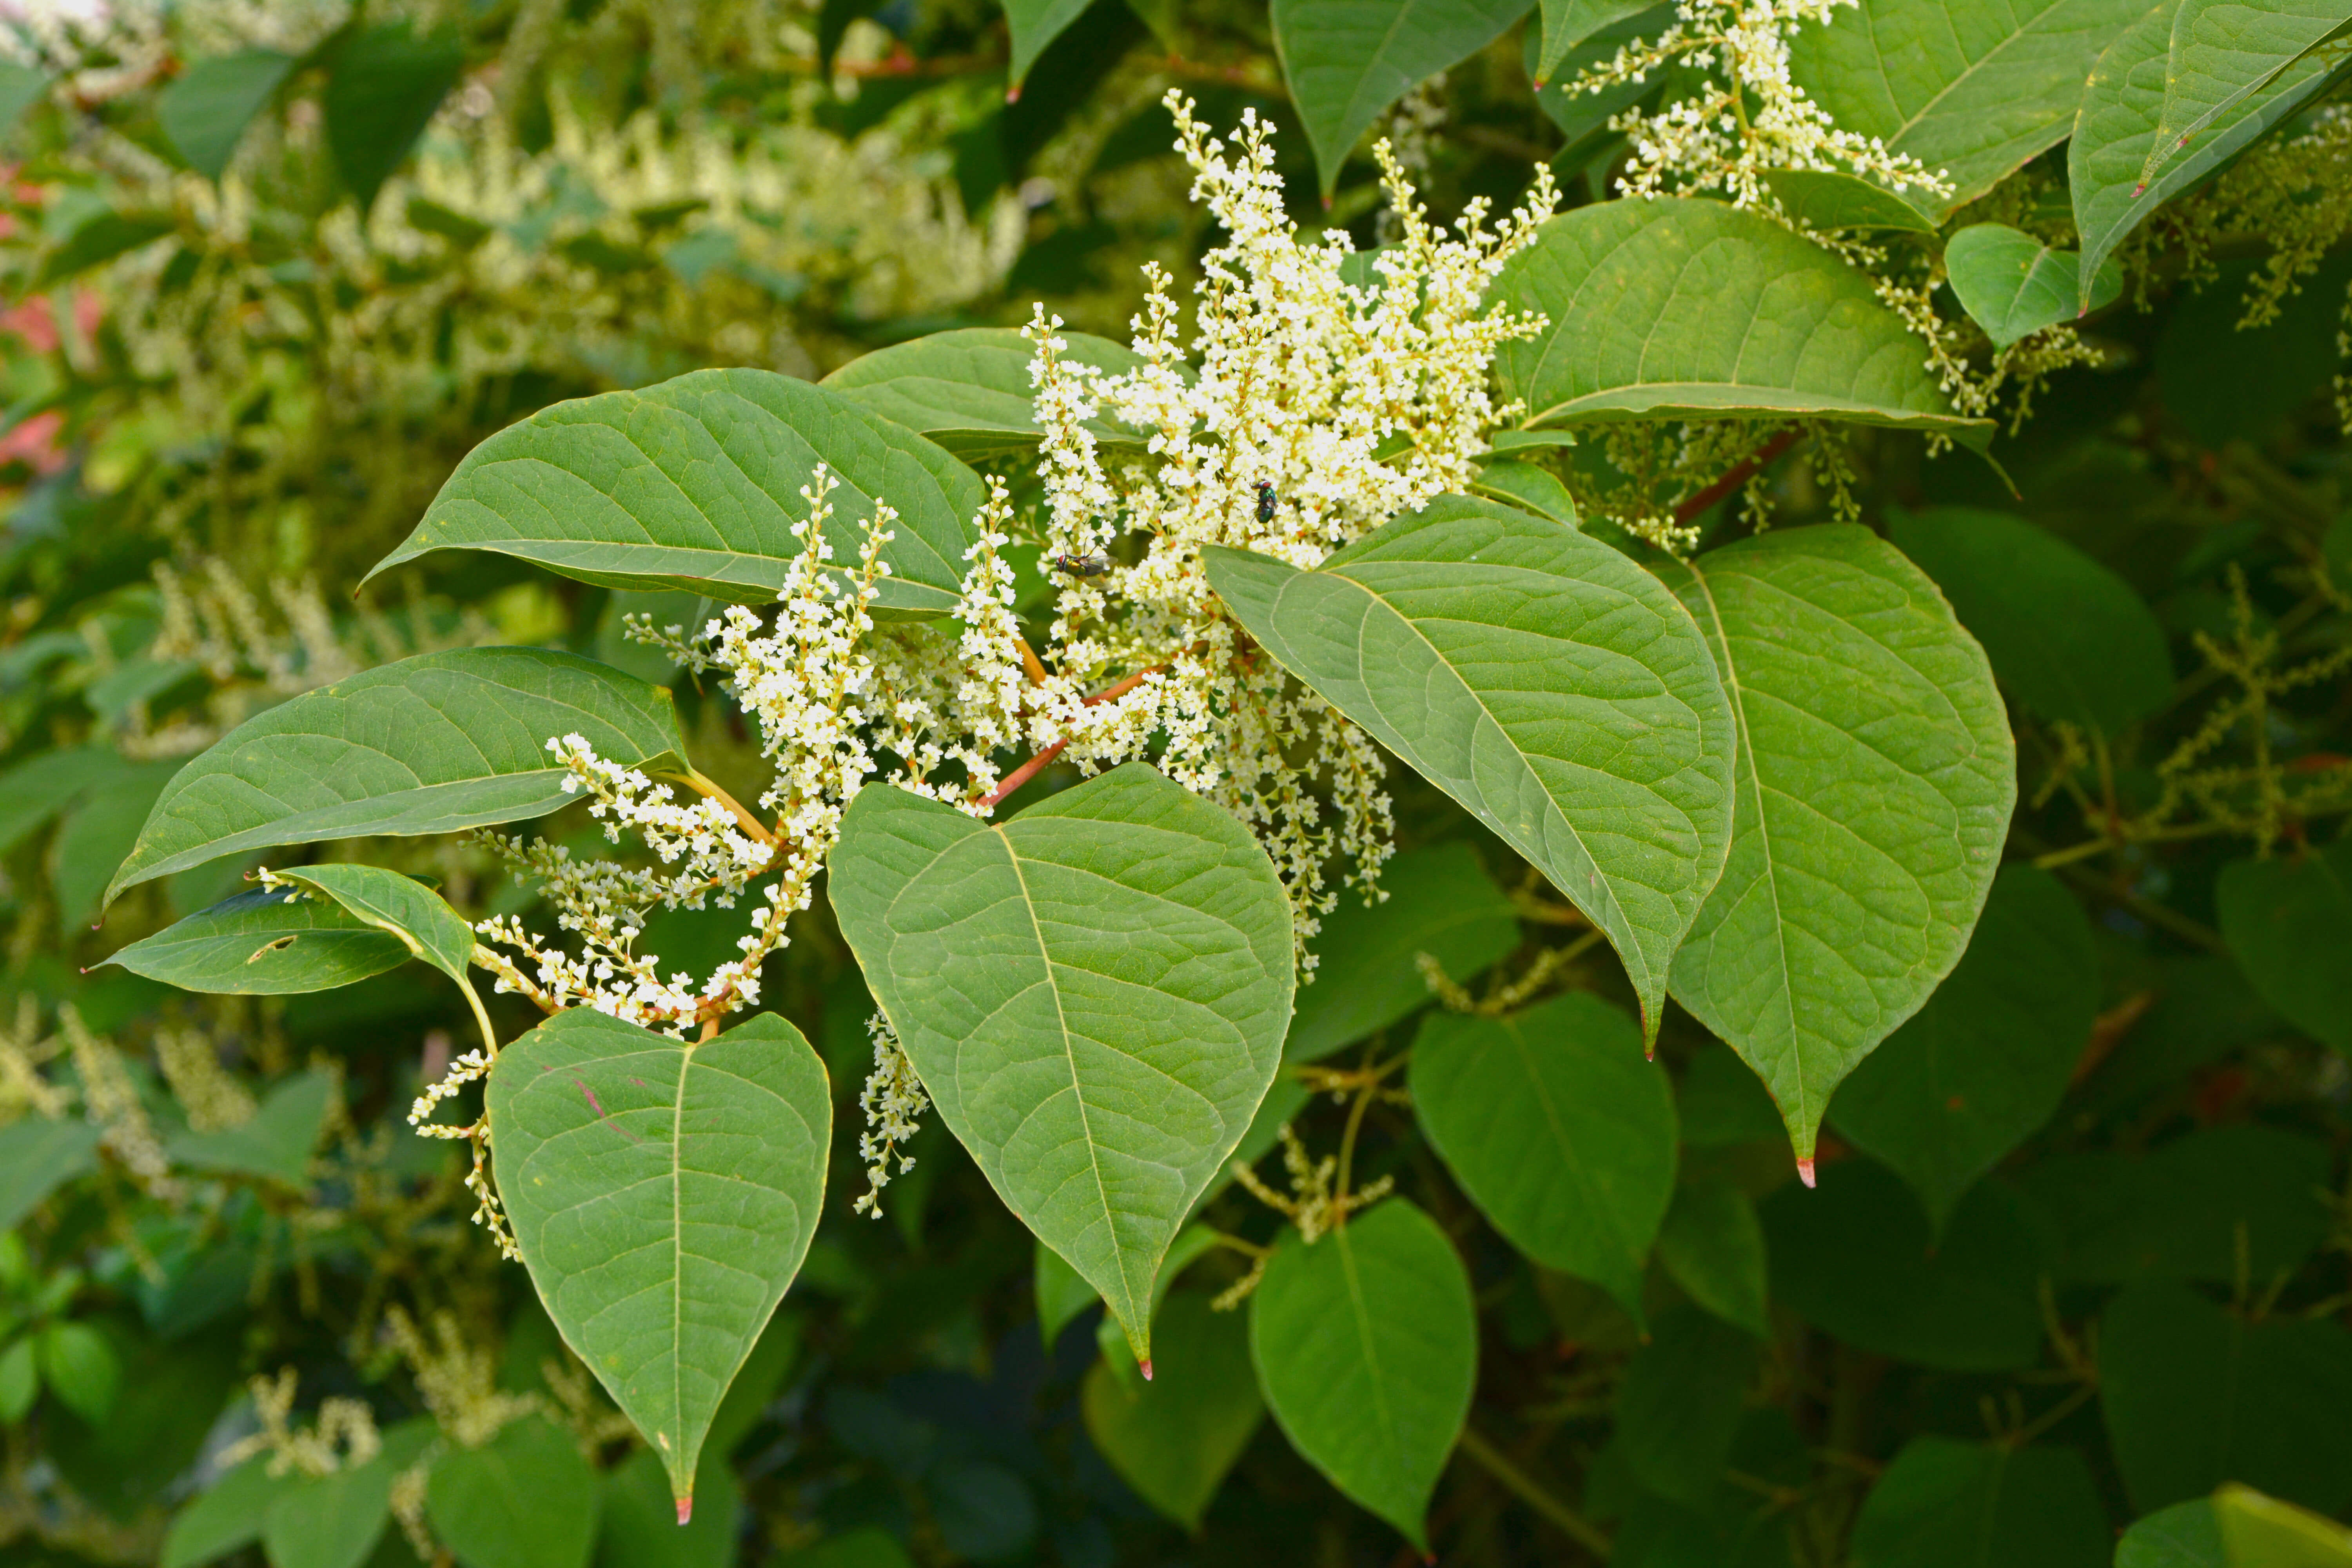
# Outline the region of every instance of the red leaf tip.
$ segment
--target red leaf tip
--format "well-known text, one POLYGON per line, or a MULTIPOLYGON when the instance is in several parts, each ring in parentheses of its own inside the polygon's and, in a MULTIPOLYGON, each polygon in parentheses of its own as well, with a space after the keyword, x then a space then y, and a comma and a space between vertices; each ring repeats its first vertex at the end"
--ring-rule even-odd
POLYGON ((679 1526, 684 1527, 689 1524, 692 1515, 693 1504, 691 1495, 676 1500, 677 1519, 679 1526))
POLYGON ((1008 105, 1017 103, 1020 99, 1022 91, 1022 86, 1018 83, 1008 86, 1004 100, 1008 105))
POLYGON ((1810 1157, 1799 1159, 1796 1163, 1797 1172, 1803 1184, 1810 1189, 1817 1186, 1814 1159, 1810 1157))
POLYGON ((1139 1363, 1139 1369, 1143 1379, 1147 1382, 1151 1381, 1154 1375, 1152 1361, 1149 1358, 1142 1358, 1139 1363))

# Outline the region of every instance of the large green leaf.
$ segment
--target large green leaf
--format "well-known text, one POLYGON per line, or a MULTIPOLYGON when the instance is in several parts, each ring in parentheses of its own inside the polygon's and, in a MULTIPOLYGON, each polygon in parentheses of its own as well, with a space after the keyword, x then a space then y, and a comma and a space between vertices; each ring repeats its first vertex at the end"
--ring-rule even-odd
POLYGON ((299 1188, 307 1184, 310 1155, 320 1143, 336 1089, 336 1076, 326 1068, 311 1068, 272 1085, 250 1120, 237 1126, 207 1131, 180 1131, 167 1140, 167 1152, 174 1164, 198 1170, 268 1177, 299 1188))
POLYGON ((1777 531, 1664 569, 1710 638, 1738 724, 1736 827, 1728 862, 1672 968, 1675 996, 1756 1068, 1781 1109, 1801 1167, 1810 1173, 1815 1132, 1832 1089, 1882 1039, 1919 1007, 1963 952, 1995 871, 2015 796, 2014 742, 1984 655, 1927 576, 1874 534, 1851 524, 1777 531))
POLYGON ((1853 1526, 1851 1568, 2107 1568, 2112 1547, 2105 1510, 2088 1468, 2074 1448, 1962 1442, 1940 1436, 1916 1436, 1908 1441, 1872 1489, 1853 1526))
POLYGON ((209 179, 217 179, 226 168, 249 122, 272 96, 297 62, 293 57, 269 49, 253 48, 196 61, 156 98, 156 115, 164 133, 188 166, 209 179))
POLYGON ((1955 192, 1941 203, 1943 216, 1978 198, 2018 168, 2068 136, 2087 75, 2106 43, 2144 11, 2147 0, 1861 0, 1856 5, 1837 7, 1827 26, 1800 27, 1791 41, 1791 76, 1843 129, 1883 140, 1890 152, 1910 154, 1950 180, 1955 192))
POLYGON ((372 927, 324 899, 305 899, 289 890, 251 889, 117 951, 105 962, 186 990, 216 994, 276 994, 308 993, 351 984, 398 966, 412 955, 397 936, 372 927))
POLYGON ((2111 258, 2099 266, 2085 288, 2081 273, 2081 257, 2074 251, 2058 248, 2006 225, 1981 222, 1958 230, 1945 245, 1945 260, 1951 287, 1969 316, 1984 330, 1995 348, 2005 348, 2032 334, 2115 301, 2122 290, 2122 272, 2111 258))
POLYGON ((1617 1443, 1635 1478, 1651 1492, 1686 1504, 1704 1507, 1719 1487, 1740 1425, 1745 1396, 1756 1373, 1762 1346, 1750 1333, 1696 1307, 1685 1305, 1660 1315, 1654 1335, 1630 1360, 1619 1386, 1616 1410, 1617 1443))
POLYGON ((1540 47, 1530 73, 1538 87, 1549 83, 1570 49, 1604 29, 1654 8, 1654 0, 1540 0, 1540 47))
POLYGON ((1357 141, 1387 109, 1425 79, 1440 74, 1486 47, 1528 10, 1534 0, 1274 0, 1271 15, 1275 43, 1297 111, 1307 131, 1327 201, 1357 141))
POLYGON ((2352 1055, 2352 837, 2344 837, 2324 850, 2267 860, 2238 859, 2222 868, 2216 892, 2222 932, 2238 964, 2263 999, 2300 1028, 2337 1049, 2352 1055))
POLYGON ((1444 496, 1331 556, 1318 571, 1301 572, 1271 558, 1217 546, 1203 552, 1212 584, 1252 636, 1291 672, 1465 805, 1533 863, 1612 940, 1642 1002, 1645 1041, 1655 1038, 1669 963, 1718 873, 1730 830, 1731 719, 1723 688, 1690 617, 1655 579, 1615 550, 1571 528, 1489 502, 1444 496))
POLYGON ((1259 1426, 1265 1410, 1250 1362, 1247 1325, 1241 1311, 1216 1312, 1205 1296, 1184 1290, 1170 1296, 1155 1321, 1156 1378, 1148 1384, 1120 1374, 1102 1361, 1087 1373, 1080 1398, 1087 1432, 1105 1459, 1146 1502, 1189 1531, 1195 1531, 1218 1489, 1259 1426))
POLYGON ((1682 1185, 1676 1192, 1656 1238, 1656 1257, 1668 1276, 1699 1306, 1761 1340, 1769 1338, 1767 1252, 1761 1225, 1747 1194, 1727 1181, 1709 1181, 1682 1185))
POLYGON ((2045 1156, 2021 1173, 2021 1183, 2040 1204, 2063 1245, 2058 1275, 2063 1281, 2113 1285, 2146 1279, 2201 1280, 2227 1286, 2242 1278, 2265 1286, 2307 1261, 2329 1234, 2329 1147, 2318 1139, 2271 1126, 2234 1125, 2197 1129, 2154 1149, 2098 1151, 2045 1156))
POLYGON ((1415 1039, 1409 1082, 1417 1118, 1442 1159, 1480 1210, 1516 1247, 1543 1266, 1600 1284, 1640 1321, 1645 1262, 1674 1192, 1676 1142, 1673 1101, 1664 1073, 1642 1057, 1640 1030, 1623 1012, 1589 993, 1570 993, 1504 1019, 1437 1012, 1425 1020, 1415 1039))
MULTIPOLYGON (((2212 1561, 2213 1568, 2352 1568, 2352 1531, 2325 1515, 2263 1494, 2232 1481, 2218 1488, 2209 1505, 2221 1550, 2212 1561)), ((2180 1568, 2206 1568, 2206 1563, 2184 1564, 2180 1568)), ((2117 1568, 2134 1568, 2118 1557, 2117 1568)))
POLYGON ((598 1527, 598 1489, 595 1474, 570 1434, 536 1414, 511 1424, 481 1447, 451 1447, 436 1460, 427 1479, 426 1505, 433 1531, 463 1568, 586 1568, 598 1527))
POLYGON ((740 368, 698 371, 641 391, 618 391, 555 405, 484 441, 457 468, 406 542, 371 570, 370 578, 438 549, 480 549, 516 556, 583 581, 617 588, 673 588, 753 605, 773 599, 802 545, 791 531, 808 512, 798 494, 822 463, 836 481, 827 533, 836 571, 853 571, 875 499, 886 500, 898 514, 882 557, 892 569, 875 598, 877 611, 919 616, 942 614, 955 605, 983 490, 977 476, 940 447, 838 392, 769 371, 740 368))
POLYGON ((279 875, 335 905, 370 928, 394 936, 408 952, 464 985, 475 942, 473 928, 430 888, 396 871, 362 864, 344 863, 290 868, 279 875))
POLYGON ((174 1515, 160 1552, 161 1568, 198 1568, 260 1538, 268 1508, 279 1494, 300 1483, 299 1474, 270 1477, 267 1459, 256 1458, 227 1471, 174 1515))
POLYGON ((1952 507, 1889 518, 1888 534, 1948 597, 1963 626, 1982 644, 1997 676, 2021 701, 2039 714, 2116 734, 2164 708, 2171 700, 2175 677, 2163 629, 2144 599, 2120 576, 2048 531, 2010 514, 1952 507))
MULTIPOLYGON (((940 332, 874 351, 834 371, 821 384, 887 418, 918 432, 966 461, 1031 451, 1044 434, 1034 419, 1034 387, 1029 375, 1034 350, 1018 329, 966 328, 940 332)), ((1117 342, 1066 328, 1056 334, 1066 343, 1062 358, 1118 374, 1142 363, 1140 357, 1117 342)), ((1104 446, 1140 446, 1143 437, 1110 418, 1097 416, 1086 426, 1104 446)))
POLYGON ((420 37, 404 18, 352 32, 335 49, 321 101, 326 139, 337 169, 364 214, 384 183, 406 157, 448 92, 457 85, 464 65, 464 46, 455 29, 444 28, 420 37))
POLYGON ((829 890, 845 938, 940 1113, 1013 1211, 1104 1296, 1140 1360, 1150 1359, 1149 1304, 1162 1258, 1191 1209, 1238 1144, 1276 1071, 1292 1000, 1293 940, 1289 905, 1265 852, 1231 816, 1140 763, 1129 763, 993 825, 893 787, 863 791, 845 815, 829 890))
POLYGON ((1284 1056, 1292 1062, 1314 1061, 1410 1016, 1429 1000, 1429 990, 1416 960, 1426 952, 1456 981, 1465 983, 1518 946, 1520 931, 1513 903, 1485 873, 1469 844, 1452 842, 1400 853, 1383 868, 1380 880, 1385 901, 1370 905, 1345 892, 1312 945, 1319 963, 1312 982, 1300 987, 1284 1056))
POLYGON ((1832 1099, 1829 1119, 1840 1135, 1900 1173, 1920 1198, 1938 1231, 1962 1194, 2021 1141, 2050 1120, 2086 1046, 2099 1000, 2099 972, 2090 923, 2075 901, 2048 872, 2014 863, 2000 870, 1967 953, 1921 1009, 1859 1065, 1832 1099))
POLYGON ((562 1334, 663 1458, 684 1521, 703 1441, 725 1393, 796 1273, 818 1223, 831 1124, 829 1085, 822 1061, 793 1025, 764 1013, 709 1042, 692 1046, 583 1008, 560 1014, 499 1053, 488 1095, 499 1191, 532 1281, 562 1334))
POLYGON ((92 788, 67 810, 48 847, 47 866, 61 926, 69 932, 96 921, 111 896, 107 879, 131 855, 152 811, 181 768, 175 760, 125 764, 121 771, 92 788))
POLYGON ((2211 1500, 2200 1497, 2165 1508, 2135 1521, 2117 1541, 2113 1568, 2230 1568, 2211 1500))
POLYGON ((2116 1461, 2135 1510, 2147 1511, 2208 1492, 2225 1480, 2235 1480, 2331 1513, 2352 1498, 2352 1436, 2341 1416, 2352 1398, 2352 1336, 2334 1321, 2292 1317, 2252 1322, 2180 1285, 2149 1281, 2128 1288, 2109 1304, 2099 1324, 2100 1394, 2116 1461))
POLYGON ((1829 170, 1781 169, 1765 174, 1764 186, 1788 216, 1815 230, 1894 231, 1934 235, 1939 226, 1933 216, 1916 205, 1911 198, 1854 175, 1829 170))
POLYGON ((2084 87, 2068 152, 2068 172, 2075 224, 2082 241, 2084 301, 2095 269, 2154 207, 2194 184, 2279 122, 2326 83, 2339 63, 2320 53, 2303 56, 2222 110, 2196 135, 2193 145, 2170 155, 2159 142, 2168 88, 2182 67, 2173 57, 2174 30, 2185 0, 2160 0, 2107 45, 2084 87), (2162 166, 2151 180, 2146 176, 2153 163, 2162 166))
POLYGON ((263 1542, 271 1568, 362 1568, 389 1524, 393 1468, 380 1459, 324 1476, 300 1479, 277 1493, 268 1504, 262 1532, 263 1542))
POLYGON ((1489 297, 1510 310, 1541 312, 1547 323, 1537 336, 1502 344, 1494 360, 1499 399, 1525 400, 1528 427, 1675 417, 1822 417, 1938 432, 1980 447, 1990 426, 1956 415, 1923 363, 1922 346, 1860 271, 1777 222, 1712 200, 1660 199, 1591 205, 1546 221, 1536 241, 1507 262, 1489 297))
POLYGON ((1087 10, 1093 0, 1003 0, 1011 36, 1011 58, 1008 69, 1008 96, 1017 98, 1030 69, 1043 50, 1087 10))
POLYGON ((246 721, 180 771, 165 788, 106 894, 244 849, 369 835, 415 836, 537 816, 566 804, 568 773, 546 749, 549 740, 577 731, 601 757, 634 765, 684 751, 668 692, 576 656, 538 648, 461 648, 401 660, 294 698, 246 721))
POLYGON ((701 1504, 685 1528, 677 1526, 669 1485, 658 1454, 641 1448, 621 1465, 602 1474, 596 1560, 601 1568, 731 1568, 738 1563, 743 1509, 740 1486, 731 1469, 722 1463, 712 1466, 698 1480, 701 1504))
POLYGON ((2175 13, 2168 47, 2163 108, 2139 176, 2141 184, 2154 184, 2166 165, 2184 153, 2200 134, 2223 120, 2352 19, 2352 5, 2346 0, 2185 0, 2175 13))
POLYGON ((0 61, 0 136, 13 129, 19 117, 34 104, 45 97, 51 84, 51 79, 42 70, 8 59, 0 61))
POLYGON ((86 794, 135 767, 107 746, 84 746, 44 752, 0 773, 0 853, 7 852, 86 794))
POLYGON ((0 1233, 11 1230, 58 1186, 94 1169, 100 1129, 80 1120, 51 1120, 29 1113, 0 1129, 0 1233))
POLYGON ((1425 1552, 1424 1517, 1430 1496, 1466 1418, 1476 1373, 1477 1330, 1468 1275, 1448 1239, 1427 1215, 1403 1199, 1391 1199, 1361 1213, 1309 1246, 1290 1233, 1278 1244, 1251 1305, 1251 1349, 1261 1389, 1292 1446, 1349 1498, 1392 1524, 1425 1552))

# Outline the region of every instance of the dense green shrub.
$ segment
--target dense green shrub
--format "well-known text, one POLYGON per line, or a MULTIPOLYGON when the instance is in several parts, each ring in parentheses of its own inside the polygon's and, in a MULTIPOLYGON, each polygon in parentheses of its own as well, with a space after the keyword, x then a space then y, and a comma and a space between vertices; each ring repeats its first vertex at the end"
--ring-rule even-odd
POLYGON ((0 806, 10 997, 0 1045, 0 1551, 28 1563, 544 1565, 1240 1563, 2252 1565, 2352 1561, 2344 1150, 2352 1129, 2352 513, 2343 495, 2352 3, 1287 0, 1257 5, 593 0, 259 6, 205 3, 0 11, 0 115, 8 135, 0 806))

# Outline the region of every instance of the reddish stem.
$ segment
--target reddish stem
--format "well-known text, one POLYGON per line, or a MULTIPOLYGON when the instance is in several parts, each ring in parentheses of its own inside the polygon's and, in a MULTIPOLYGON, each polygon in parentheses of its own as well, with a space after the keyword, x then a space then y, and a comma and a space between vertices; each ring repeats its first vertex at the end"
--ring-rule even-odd
POLYGON ((1798 439, 1801 432, 1788 429, 1776 436, 1750 456, 1676 509, 1675 521, 1681 525, 1693 521, 1745 483, 1758 471, 1785 453, 1798 439))
MULTIPOLYGON (((992 808, 1029 781, 1058 757, 1069 742, 1066 736, 1042 750, 1007 776, 994 792, 985 798, 982 804, 992 808)), ((1164 668, 1163 665, 1153 665, 1128 677, 1101 692, 1083 698, 1083 703, 1089 706, 1115 700, 1139 686, 1149 676, 1164 668)))

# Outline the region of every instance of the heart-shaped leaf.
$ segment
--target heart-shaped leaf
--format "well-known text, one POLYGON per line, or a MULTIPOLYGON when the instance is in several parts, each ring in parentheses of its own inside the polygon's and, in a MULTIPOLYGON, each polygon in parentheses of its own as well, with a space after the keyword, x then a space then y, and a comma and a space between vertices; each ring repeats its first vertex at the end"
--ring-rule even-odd
POLYGON ((242 892, 116 952, 106 962, 183 989, 214 994, 280 994, 313 992, 348 984, 398 966, 413 955, 398 937, 358 920, 330 900, 302 898, 289 889, 256 889, 242 892))
POLYGON ((1424 1551, 1427 1502, 1466 1419, 1476 1373, 1478 1332, 1468 1276, 1451 1243, 1428 1215, 1403 1199, 1391 1199, 1358 1215, 1309 1246, 1292 1232, 1277 1246, 1251 1303, 1251 1354, 1267 1403, 1292 1446, 1349 1498, 1393 1525, 1424 1551))
POLYGON ((1171 1294, 1154 1321, 1156 1376, 1149 1384, 1099 1361, 1087 1374, 1080 1400, 1087 1433, 1105 1459, 1152 1507, 1189 1531, 1197 1531, 1202 1515, 1263 1419, 1265 1408, 1250 1361, 1247 1323, 1242 1311, 1216 1312, 1205 1296, 1184 1290, 1171 1294))
POLYGON ((2070 133, 2087 74, 2105 45, 2145 9, 2146 0, 1861 0, 1832 9, 1826 25, 1797 27, 1790 40, 1791 77, 1843 129, 1881 140, 1890 153, 1909 154, 1951 181, 1953 194, 1934 201, 1939 219, 1975 199, 2070 133))
POLYGON ((1967 953, 1923 1007, 1858 1066, 1832 1099, 1830 1119, 1840 1135, 1898 1172, 1918 1194, 1938 1231, 1960 1195, 2011 1149, 2051 1119, 2085 1047, 2099 999, 2099 973, 2090 923, 2076 902, 2048 872, 2014 863, 2000 871, 1967 953))
MULTIPOLYGON (((967 328, 940 332, 874 351, 837 369, 821 384, 890 420, 914 430, 966 461, 1034 450, 1043 437, 1034 416, 1035 390, 1030 374, 1034 350, 1016 328, 967 328)), ((1139 355, 1111 340, 1064 328, 1064 360, 1119 374, 1143 363, 1139 355)), ((1103 446, 1141 446, 1143 437, 1107 417, 1097 417, 1086 425, 1103 446)))
POLYGON ((1669 963, 1720 868, 1728 833, 1731 725, 1724 691, 1692 621, 1657 581, 1619 552, 1570 528, 1491 502, 1444 496, 1303 572, 1271 558, 1217 546, 1203 552, 1212 584, 1249 633, 1292 673, 1460 802, 1540 869, 1614 944, 1643 1007, 1645 1039, 1654 1039, 1669 963))
POLYGON ((1674 995, 1758 1071, 1780 1107, 1802 1172, 1810 1173, 1815 1132, 1832 1089, 1876 1044, 1920 1006, 1963 952, 1995 873, 2015 796, 2014 742, 1985 657, 1927 576, 1874 534, 1850 524, 1776 531, 1664 569, 1708 634, 1738 721, 1736 828, 1727 865, 1673 965, 1674 995))
POLYGON ((110 900, 127 887, 246 849, 372 835, 416 836, 537 816, 568 803, 568 773, 546 748, 550 740, 578 731, 602 758, 635 765, 685 751, 668 691, 576 656, 535 647, 459 648, 404 659, 296 697, 246 721, 178 772, 166 785, 107 892, 110 900))
POLYGON ((2103 1568, 2113 1551, 2105 1505, 2080 1453, 2071 1447, 1962 1442, 1937 1436, 1918 1436, 1906 1443, 1874 1486, 1853 1524, 1851 1568, 2103 1568))
POLYGON ((2084 288, 2077 252, 2054 248, 2031 236, 2003 225, 1988 223, 1963 227, 1946 243, 1945 258, 1951 286, 1967 313, 1983 328, 1996 348, 2004 348, 2031 334, 2113 302, 2121 293, 2122 273, 2112 259, 2101 263, 2084 288))
POLYGON ((1534 0, 1274 0, 1271 15, 1275 43, 1294 104, 1307 131, 1327 201, 1357 141, 1387 109, 1420 83, 1470 57, 1498 37, 1529 9, 1534 0))
POLYGON ((451 1447, 436 1459, 427 1479, 426 1506, 434 1533, 451 1550, 462 1568, 586 1568, 599 1526, 597 1478, 572 1436, 542 1415, 530 1415, 503 1428, 480 1447, 451 1447))
POLYGON ((1293 941, 1290 909, 1270 859, 1238 821, 1141 763, 1128 763, 993 825, 894 787, 863 791, 845 815, 829 889, 843 931, 934 1105, 1013 1213, 1104 1296, 1140 1361, 1150 1358, 1149 1305, 1162 1258, 1198 1196, 1221 1173, 1274 1079, 1292 1005, 1293 941))
POLYGON ((2306 1033, 2352 1056, 2352 837, 2341 837, 2323 850, 2266 860, 2239 859, 2223 867, 2217 889, 2221 931, 2232 955, 2261 997, 2306 1033))
POLYGON ((1643 1274, 1650 1248, 1673 1194, 1676 1144, 1674 1108, 1665 1075, 1642 1056, 1639 1029, 1626 1014, 1589 993, 1570 993, 1503 1019, 1435 1012, 1423 1023, 1413 1043, 1410 1082, 1415 1112, 1433 1146, 1479 1209, 1516 1247, 1543 1266, 1600 1284, 1641 1322, 1643 1274))
POLYGON ((831 1123, 829 1088, 823 1063, 795 1027, 765 1013, 709 1041, 692 1046, 583 1008, 560 1014, 498 1054, 488 1091, 499 1188, 526 1265, 556 1327, 662 1458, 684 1518, 703 1441, 726 1391, 797 1271, 819 1219, 831 1123))
POLYGON ((1528 427, 1674 417, 1822 417, 1938 432, 1979 447, 1990 437, 1989 422, 1958 416, 1923 364, 1920 344, 1862 272, 1771 219, 1706 199, 1661 199, 1595 203, 1546 221, 1534 242, 1506 263, 1488 297, 1510 310, 1540 312, 1547 323, 1535 337, 1505 342, 1494 361, 1499 399, 1525 401, 1528 427))
POLYGON ((773 600, 803 543, 791 531, 808 513, 798 494, 823 463, 836 482, 827 531, 836 570, 852 570, 877 497, 898 512, 882 558, 892 567, 873 603, 877 613, 921 618, 954 607, 983 493, 978 477, 937 445, 835 391, 761 369, 700 370, 642 391, 618 391, 556 405, 481 443, 456 469, 406 542, 371 570, 370 578, 439 549, 478 549, 512 555, 581 580, 615 588, 673 588, 751 605, 773 600))

